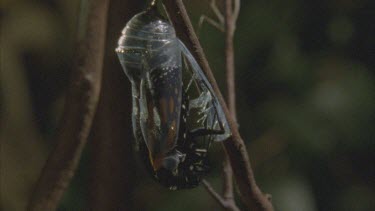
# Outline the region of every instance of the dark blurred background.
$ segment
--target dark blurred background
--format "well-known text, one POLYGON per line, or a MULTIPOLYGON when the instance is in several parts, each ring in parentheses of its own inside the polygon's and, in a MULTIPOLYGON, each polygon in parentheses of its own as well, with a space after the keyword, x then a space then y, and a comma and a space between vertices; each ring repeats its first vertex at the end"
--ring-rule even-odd
MULTIPOLYGON (((246 142, 258 184, 264 192, 272 194, 275 210, 290 211, 311 211, 322 210, 365 211, 375 210, 375 96, 375 0, 335 0, 321 1, 305 0, 301 1, 293 0, 280 1, 242 0, 235 38, 235 47, 238 120, 241 134, 246 142)), ((24 210, 33 186, 50 150, 55 144, 53 139, 63 106, 75 51, 75 37, 78 26, 79 1, 70 0, 15 0, 4 0, 0 2, 1 38, 0 130, 1 134, 1 210, 24 210)), ((83 210, 91 208, 105 207, 109 210, 216 210, 220 209, 202 187, 191 190, 172 192, 155 183, 145 171, 131 150, 130 107, 129 82, 123 73, 114 53, 114 49, 121 29, 129 18, 144 8, 144 1, 115 1, 111 3, 104 68, 103 91, 92 133, 77 172, 62 201, 59 210, 83 210)), ((224 35, 206 22, 200 29, 200 39, 221 89, 225 94, 224 51, 224 35)), ((220 192, 222 151, 219 144, 213 148, 211 154, 212 172, 207 178, 220 192)), ((185 1, 195 27, 203 14, 214 17, 209 8, 209 1, 185 1)))

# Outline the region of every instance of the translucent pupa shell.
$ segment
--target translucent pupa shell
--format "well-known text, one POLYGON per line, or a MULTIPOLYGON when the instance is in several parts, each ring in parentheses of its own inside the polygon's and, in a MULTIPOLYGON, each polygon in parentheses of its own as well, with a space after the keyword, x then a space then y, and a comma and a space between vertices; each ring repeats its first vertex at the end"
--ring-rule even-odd
POLYGON ((132 102, 133 106, 132 117, 133 132, 138 143, 144 150, 147 155, 147 160, 157 179, 165 185, 173 189, 193 187, 198 185, 201 176, 205 171, 205 161, 209 144, 213 141, 222 141, 230 136, 228 125, 212 88, 195 59, 184 45, 176 36, 174 28, 153 8, 134 16, 126 25, 118 42, 117 53, 121 64, 132 85, 132 102), (198 88, 200 95, 190 101, 188 92, 193 82, 198 88), (185 86, 183 85, 184 69, 189 69, 191 78, 185 86), (203 146, 197 144, 198 135, 209 141, 203 146), (195 109, 196 114, 190 116, 200 116, 195 119, 188 116, 195 109), (183 68, 183 61, 187 62, 188 68, 183 68), (194 123, 189 123, 188 119, 193 119, 194 123))

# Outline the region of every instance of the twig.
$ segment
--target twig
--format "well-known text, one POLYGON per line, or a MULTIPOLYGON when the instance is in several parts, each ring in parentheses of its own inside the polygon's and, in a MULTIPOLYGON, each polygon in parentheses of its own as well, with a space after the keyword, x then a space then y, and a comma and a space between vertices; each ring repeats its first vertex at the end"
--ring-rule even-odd
POLYGON ((208 181, 207 181, 203 179, 202 182, 202 183, 208 192, 218 203, 222 208, 226 209, 226 202, 213 188, 208 181))
POLYGON ((210 4, 210 5, 211 10, 215 13, 216 18, 218 19, 217 21, 205 15, 202 15, 199 20, 198 24, 197 33, 199 35, 200 30, 204 22, 205 21, 206 21, 210 24, 217 29, 222 32, 224 32, 224 17, 221 13, 219 9, 216 4, 216 0, 212 0, 210 4))
MULTIPOLYGON (((233 17, 233 23, 236 23, 239 15, 240 10, 240 6, 241 2, 240 0, 234 0, 234 4, 233 15, 232 13, 233 17)), ((236 24, 234 24, 234 31, 236 27, 236 24)))
POLYGON ((92 0, 89 4, 86 25, 85 38, 78 43, 77 54, 74 68, 72 74, 72 80, 69 87, 63 114, 55 140, 57 144, 49 157, 39 178, 28 206, 28 210, 56 210, 59 202, 72 177, 79 162, 84 145, 85 146, 97 105, 99 94, 103 61, 107 14, 109 0, 92 0))
POLYGON ((236 204, 234 199, 233 186, 233 172, 231 168, 230 161, 228 156, 225 151, 225 156, 223 164, 223 197, 225 201, 229 204, 230 204, 234 211, 235 210, 239 210, 236 204))
POLYGON ((227 93, 228 91, 227 97, 229 112, 230 110, 231 115, 234 119, 236 122, 236 105, 235 82, 235 77, 234 56, 233 39, 235 28, 236 23, 234 22, 235 20, 233 17, 232 4, 232 0, 225 0, 225 61, 227 78, 226 83, 227 81, 227 93))
POLYGON ((203 70, 209 81, 211 83, 215 93, 223 109, 233 136, 224 142, 225 149, 228 154, 239 189, 241 198, 248 210, 273 210, 272 204, 264 194, 260 190, 255 181, 254 175, 250 165, 246 148, 238 130, 237 123, 229 112, 208 63, 201 46, 195 33, 183 3, 182 0, 164 0, 164 4, 174 26, 176 30, 178 37, 182 40, 192 53, 203 70))
POLYGON ((204 22, 205 21, 206 21, 214 27, 222 32, 224 32, 224 29, 222 24, 217 22, 211 18, 205 15, 202 15, 199 20, 198 25, 198 26, 197 34, 199 34, 201 28, 204 22))
POLYGON ((212 0, 210 4, 210 6, 213 11, 218 19, 220 24, 224 25, 224 17, 221 13, 219 9, 216 4, 216 0, 212 0))
POLYGON ((202 183, 211 196, 215 199, 222 208, 229 211, 240 211, 238 207, 237 207, 233 201, 229 201, 225 199, 222 198, 213 188, 210 184, 210 183, 205 180, 202 180, 202 183))
MULTIPOLYGON (((218 29, 226 34, 226 41, 228 38, 230 42, 226 42, 226 72, 228 76, 227 79, 228 95, 227 100, 229 100, 229 109, 234 119, 236 119, 235 102, 235 91, 234 87, 235 83, 234 78, 234 67, 233 62, 234 58, 233 53, 233 38, 234 30, 236 23, 236 19, 232 15, 232 13, 236 13, 235 15, 237 16, 239 12, 239 7, 236 10, 232 12, 231 4, 231 0, 226 1, 225 19, 218 8, 216 4, 216 0, 212 0, 210 6, 216 15, 220 23, 218 23, 208 17, 204 15, 201 17, 198 26, 198 33, 201 26, 204 20, 208 21, 212 25, 218 29), (229 6, 226 5, 229 4, 229 6)), ((224 155, 223 168, 223 197, 221 197, 216 191, 214 197, 219 197, 221 201, 226 202, 226 204, 231 204, 233 208, 238 209, 234 200, 233 185, 233 173, 231 168, 229 159, 227 154, 225 151, 224 155)), ((214 188, 209 189, 207 188, 209 184, 206 180, 205 185, 206 189, 210 192, 214 191, 214 188)), ((237 5, 239 6, 239 2, 241 0, 237 0, 238 4, 237 5)))
MULTIPOLYGON (((233 17, 232 4, 232 0, 225 0, 225 58, 225 62, 227 78, 226 82, 227 84, 227 100, 229 111, 236 122, 236 105, 235 82, 235 78, 234 55, 233 40, 234 32, 236 21, 233 17)), ((229 157, 225 151, 225 156, 223 166, 223 175, 224 179, 223 190, 223 195, 225 199, 235 205, 233 190, 233 172, 231 167, 229 157)))

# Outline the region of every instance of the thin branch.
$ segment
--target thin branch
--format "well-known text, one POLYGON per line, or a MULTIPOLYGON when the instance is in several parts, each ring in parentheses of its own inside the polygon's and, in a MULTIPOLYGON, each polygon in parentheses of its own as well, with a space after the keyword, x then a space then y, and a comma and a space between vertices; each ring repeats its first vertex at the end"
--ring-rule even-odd
POLYGON ((223 197, 226 201, 230 201, 231 202, 236 206, 234 198, 233 187, 233 173, 231 168, 230 161, 228 156, 225 151, 225 156, 223 164, 223 197))
POLYGON ((222 32, 224 32, 224 17, 221 13, 219 9, 216 4, 216 0, 212 0, 210 4, 210 7, 211 9, 214 13, 217 19, 218 20, 215 20, 205 15, 202 15, 199 19, 197 31, 197 35, 199 36, 200 29, 201 29, 204 22, 205 21, 210 24, 217 29, 222 32))
POLYGON ((164 4, 174 26, 176 30, 178 37, 182 40, 192 53, 203 70, 209 81, 211 83, 215 93, 218 98, 219 102, 223 108, 224 112, 229 124, 232 134, 230 138, 224 142, 225 149, 228 154, 239 189, 241 198, 248 210, 273 210, 272 204, 264 194, 260 190, 255 181, 254 175, 251 168, 246 148, 238 130, 237 123, 229 112, 215 79, 213 75, 198 39, 195 33, 185 8, 183 4, 182 0, 164 0, 164 4))
POLYGON ((225 158, 223 164, 223 174, 224 178, 223 193, 223 197, 218 194, 210 184, 207 180, 202 180, 202 182, 205 188, 208 192, 225 210, 230 211, 239 211, 239 209, 236 204, 234 199, 233 188, 233 183, 232 172, 229 159, 226 153, 225 154, 225 158))
MULTIPOLYGON (((232 0, 225 0, 225 59, 226 75, 227 75, 226 79, 227 87, 227 100, 229 111, 236 122, 236 105, 235 82, 235 74, 234 59, 233 40, 234 30, 236 23, 234 18, 233 20, 232 0)), ((225 159, 223 165, 223 172, 224 182, 223 195, 226 200, 231 202, 235 204, 234 198, 233 187, 233 173, 227 153, 225 153, 225 159)))
POLYGON ((233 117, 236 122, 236 105, 235 82, 235 75, 234 56, 233 39, 235 26, 236 24, 234 21, 232 12, 232 0, 225 0, 225 62, 227 78, 226 83, 227 81, 227 90, 228 94, 227 95, 228 107, 232 117, 233 117))
POLYGON ((229 201, 225 199, 222 198, 213 188, 210 184, 210 183, 205 180, 202 180, 202 184, 203 184, 205 188, 209 193, 218 203, 223 209, 230 211, 240 211, 238 207, 235 205, 234 201, 229 201))
MULTIPOLYGON (((233 23, 236 23, 239 15, 240 10, 240 6, 241 2, 240 0, 234 0, 234 4, 233 15, 233 23)), ((236 24, 234 24, 234 29, 232 30, 235 30, 236 26, 236 24)))
MULTIPOLYGON (((238 16, 239 8, 235 8, 237 10, 232 12, 231 4, 232 6, 232 0, 226 0, 225 3, 226 3, 225 18, 221 13, 216 4, 216 0, 212 0, 210 6, 216 15, 220 22, 219 23, 208 17, 204 15, 200 18, 198 26, 198 34, 204 20, 205 20, 212 25, 221 31, 225 32, 226 38, 226 43, 225 50, 227 81, 228 94, 227 98, 230 111, 234 119, 236 119, 235 100, 235 92, 234 85, 235 87, 234 72, 234 63, 233 38, 234 30, 236 23, 236 19, 234 18, 232 13, 236 12, 235 16, 238 16)), ((215 192, 215 197, 220 199, 220 200, 231 204, 238 209, 236 206, 234 199, 233 186, 233 173, 231 168, 229 159, 227 153, 225 153, 223 164, 223 198, 215 192)), ((214 191, 213 187, 212 189, 205 188, 210 192, 214 191)), ((205 181, 205 186, 206 188, 209 182, 205 181)), ((237 6, 239 6, 239 0, 237 0, 237 6)))
POLYGON ((224 17, 221 13, 219 9, 216 4, 216 0, 212 0, 210 4, 210 7, 213 12, 218 20, 217 21, 205 15, 202 15, 199 20, 197 30, 197 34, 199 35, 200 30, 204 22, 205 21, 206 21, 210 24, 217 29, 222 32, 224 32, 224 17))
POLYGON ((109 0, 93 0, 89 2, 85 34, 84 40, 79 40, 77 51, 77 55, 74 68, 72 74, 72 80, 69 87, 63 114, 55 140, 57 145, 51 153, 39 178, 28 206, 28 210, 55 210, 73 175, 78 164, 90 130, 97 105, 99 95, 101 79, 106 29, 107 13, 109 0))
POLYGON ((204 22, 205 21, 206 21, 214 27, 222 32, 224 32, 224 29, 221 23, 217 22, 211 18, 205 15, 202 15, 199 20, 198 25, 197 35, 198 33, 199 35, 199 32, 204 22))
POLYGON ((202 185, 203 184, 205 188, 208 192, 218 203, 222 208, 226 209, 226 202, 213 188, 208 181, 207 181, 203 179, 202 181, 202 185))
POLYGON ((224 17, 220 11, 216 4, 216 0, 212 0, 210 4, 210 6, 213 11, 221 24, 224 25, 224 17))

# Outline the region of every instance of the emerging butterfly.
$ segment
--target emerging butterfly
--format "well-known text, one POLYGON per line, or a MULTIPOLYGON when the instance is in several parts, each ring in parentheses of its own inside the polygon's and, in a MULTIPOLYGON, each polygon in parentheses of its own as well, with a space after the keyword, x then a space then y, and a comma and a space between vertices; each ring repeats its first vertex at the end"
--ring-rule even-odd
POLYGON ((148 168, 159 183, 172 190, 196 187, 208 170, 207 154, 212 141, 223 141, 231 135, 222 109, 216 97, 210 84, 201 69, 192 55, 182 42, 177 38, 173 26, 160 15, 155 6, 134 16, 126 25, 118 42, 117 53, 122 66, 132 85, 132 102, 133 106, 132 117, 133 132, 140 152, 148 168))

